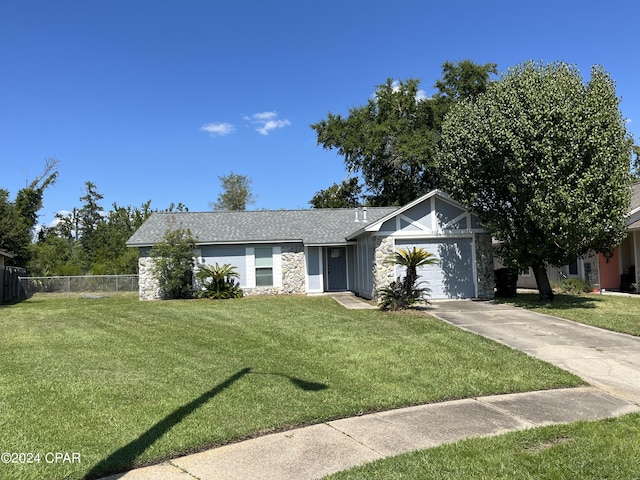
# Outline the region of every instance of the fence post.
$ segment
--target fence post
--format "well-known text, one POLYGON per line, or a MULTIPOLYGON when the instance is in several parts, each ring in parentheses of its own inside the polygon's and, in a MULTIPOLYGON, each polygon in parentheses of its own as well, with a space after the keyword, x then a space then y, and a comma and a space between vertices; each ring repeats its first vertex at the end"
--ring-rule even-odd
POLYGON ((67 276, 66 283, 68 285, 66 285, 68 297, 70 297, 70 279, 72 278, 68 277, 67 276))

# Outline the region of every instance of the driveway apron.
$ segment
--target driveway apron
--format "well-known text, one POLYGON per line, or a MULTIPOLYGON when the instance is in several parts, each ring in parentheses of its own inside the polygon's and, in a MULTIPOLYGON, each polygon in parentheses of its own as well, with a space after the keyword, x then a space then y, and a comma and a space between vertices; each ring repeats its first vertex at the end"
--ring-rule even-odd
POLYGON ((576 374, 591 384, 608 393, 640 405, 640 338, 601 329, 516 307, 499 304, 489 301, 477 301, 456 300, 452 301, 434 301, 427 309, 428 313, 448 323, 497 341, 576 374))

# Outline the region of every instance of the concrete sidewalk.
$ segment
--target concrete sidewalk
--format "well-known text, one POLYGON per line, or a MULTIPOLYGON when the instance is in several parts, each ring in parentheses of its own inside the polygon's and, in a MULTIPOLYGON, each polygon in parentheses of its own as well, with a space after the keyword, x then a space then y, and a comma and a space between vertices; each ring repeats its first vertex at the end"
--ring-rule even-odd
POLYGON ((142 468, 108 478, 110 479, 137 480, 161 479, 166 480, 256 480, 311 480, 385 457, 436 446, 472 437, 496 435, 537 426, 612 417, 640 410, 638 406, 590 387, 482 397, 406 408, 339 420, 265 436, 178 458, 159 465, 142 468))
POLYGON ((353 293, 347 292, 343 293, 338 293, 330 295, 334 300, 347 309, 379 309, 376 305, 356 296, 353 293))
POLYGON ((175 459, 165 463, 113 476, 108 479, 141 480, 159 479, 174 480, 252 479, 297 480, 314 479, 382 458, 472 437, 495 435, 537 426, 612 417, 640 410, 640 339, 595 328, 517 308, 487 302, 465 301, 434 301, 427 311, 445 321, 470 331, 489 337, 578 374, 595 386, 589 387, 483 397, 412 407, 339 420, 265 436, 175 459))

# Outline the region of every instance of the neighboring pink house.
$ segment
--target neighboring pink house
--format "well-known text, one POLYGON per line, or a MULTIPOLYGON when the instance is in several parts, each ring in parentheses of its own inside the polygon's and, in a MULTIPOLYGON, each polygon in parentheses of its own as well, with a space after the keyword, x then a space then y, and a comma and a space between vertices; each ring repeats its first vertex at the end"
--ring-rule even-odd
POLYGON ((612 258, 607 260, 601 253, 599 256, 599 273, 600 287, 606 289, 627 291, 636 290, 632 285, 640 283, 640 183, 635 183, 633 187, 630 209, 627 222, 629 234, 623 241, 619 247, 614 250, 612 258))

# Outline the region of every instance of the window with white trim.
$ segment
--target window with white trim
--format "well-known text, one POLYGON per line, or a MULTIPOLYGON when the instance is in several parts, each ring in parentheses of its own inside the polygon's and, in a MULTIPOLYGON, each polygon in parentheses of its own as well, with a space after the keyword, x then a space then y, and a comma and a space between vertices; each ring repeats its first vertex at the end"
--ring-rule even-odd
POLYGON ((264 286, 273 286, 273 251, 272 247, 255 247, 255 262, 256 284, 257 287, 264 286))

